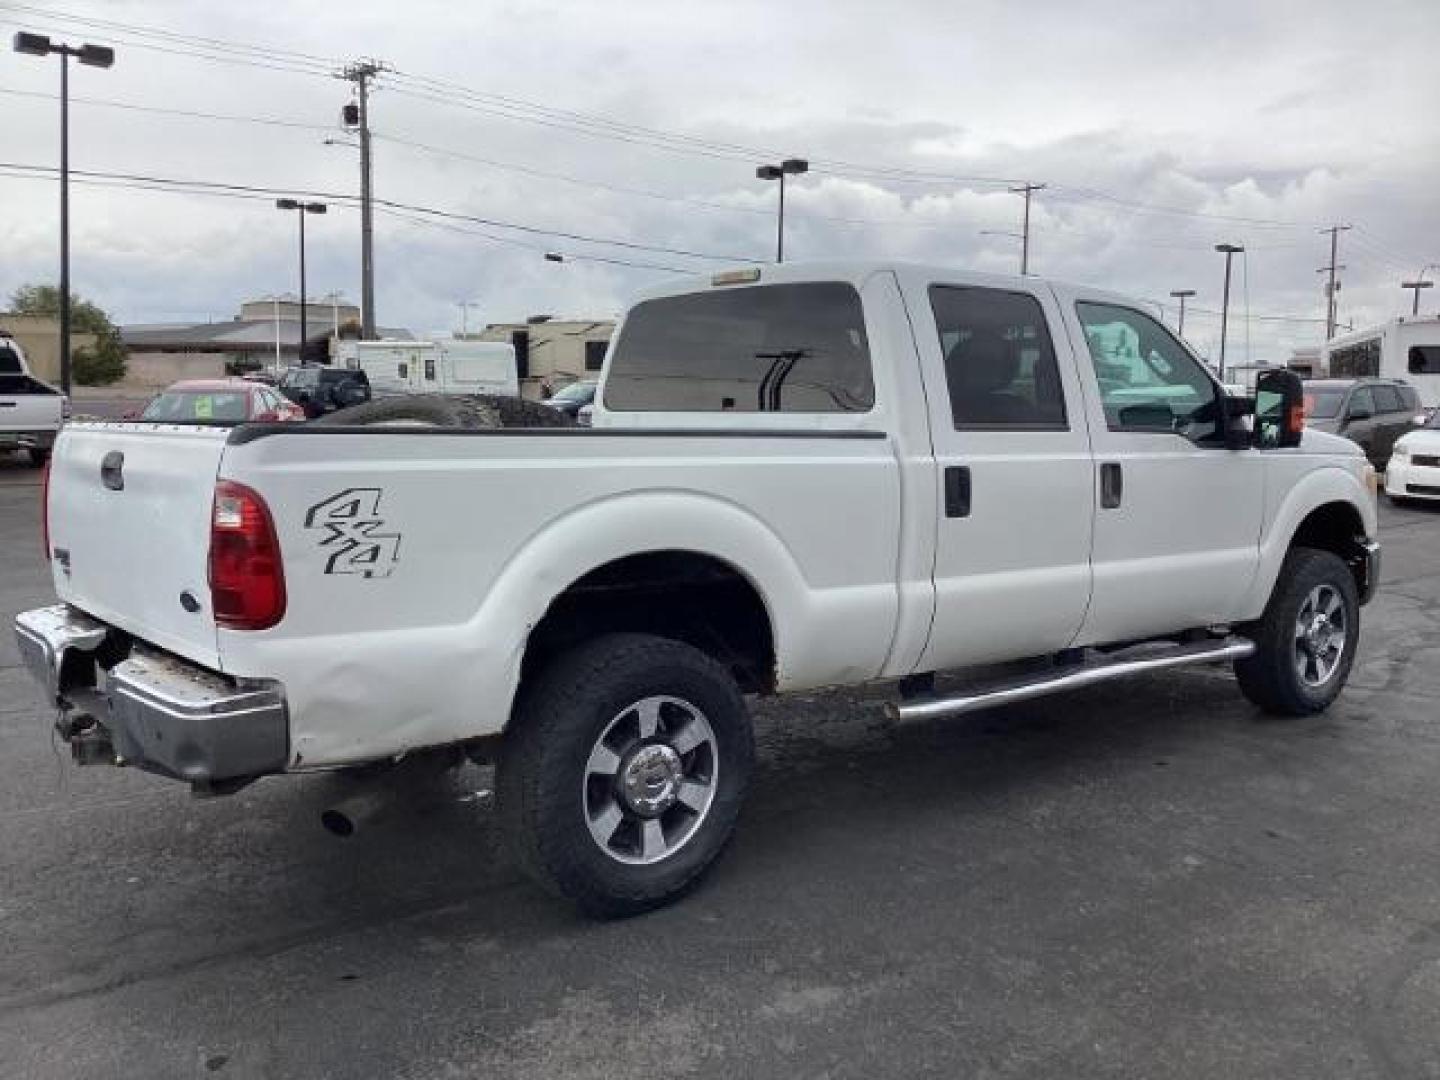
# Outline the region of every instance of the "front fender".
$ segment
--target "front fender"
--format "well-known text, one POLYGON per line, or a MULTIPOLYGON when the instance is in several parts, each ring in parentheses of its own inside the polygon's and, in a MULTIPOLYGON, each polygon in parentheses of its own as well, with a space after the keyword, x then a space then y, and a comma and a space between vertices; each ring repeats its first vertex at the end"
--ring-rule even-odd
POLYGON ((1286 493, 1273 510, 1267 513, 1265 527, 1261 540, 1257 571, 1242 621, 1259 618, 1267 604, 1295 535, 1306 518, 1322 507, 1338 503, 1352 508, 1358 517, 1364 538, 1374 538, 1377 528, 1377 511, 1375 499, 1363 479, 1364 461, 1357 458, 1355 463, 1328 465, 1311 470, 1286 487, 1284 477, 1267 476, 1267 483, 1286 493))

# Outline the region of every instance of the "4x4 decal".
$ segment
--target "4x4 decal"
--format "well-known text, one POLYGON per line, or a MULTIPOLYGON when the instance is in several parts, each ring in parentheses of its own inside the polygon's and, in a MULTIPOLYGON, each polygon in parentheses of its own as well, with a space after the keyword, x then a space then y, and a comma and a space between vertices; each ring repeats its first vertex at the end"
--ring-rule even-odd
POLYGON ((350 488, 337 493, 310 507, 305 518, 305 528, 324 531, 318 545, 328 556, 324 573, 328 574, 359 574, 367 578, 389 577, 398 559, 401 534, 384 531, 385 523, 378 513, 383 490, 376 488, 350 488))

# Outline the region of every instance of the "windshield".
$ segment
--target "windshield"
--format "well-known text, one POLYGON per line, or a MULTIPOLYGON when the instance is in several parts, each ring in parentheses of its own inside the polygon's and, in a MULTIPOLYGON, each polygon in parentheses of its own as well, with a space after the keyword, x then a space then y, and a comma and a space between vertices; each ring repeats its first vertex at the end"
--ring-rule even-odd
POLYGON ((588 402, 593 399, 597 383, 580 382, 568 385, 555 393, 552 400, 588 402))
POLYGON ((282 377, 280 385, 287 388, 312 388, 318 385, 320 381, 320 371, 313 369, 292 369, 286 372, 282 377))
POLYGON ((247 417, 247 392, 169 391, 152 400, 146 407, 141 418, 148 421, 179 422, 210 421, 244 421, 247 417))
POLYGON ((1313 419, 1332 419, 1338 415, 1346 393, 1344 389, 1333 388, 1327 389, 1307 387, 1304 392, 1303 404, 1305 417, 1313 419))

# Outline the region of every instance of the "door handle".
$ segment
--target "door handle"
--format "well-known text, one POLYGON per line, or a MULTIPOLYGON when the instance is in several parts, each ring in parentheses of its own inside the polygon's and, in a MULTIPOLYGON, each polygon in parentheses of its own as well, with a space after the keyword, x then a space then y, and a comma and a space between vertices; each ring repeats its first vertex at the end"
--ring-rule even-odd
POLYGON ((969 517, 971 509, 971 474, 968 466, 949 466, 944 470, 945 515, 950 518, 969 517))
POLYGON ((1107 509, 1112 509, 1120 507, 1123 497, 1123 472, 1120 463, 1102 463, 1100 467, 1101 507, 1107 509))

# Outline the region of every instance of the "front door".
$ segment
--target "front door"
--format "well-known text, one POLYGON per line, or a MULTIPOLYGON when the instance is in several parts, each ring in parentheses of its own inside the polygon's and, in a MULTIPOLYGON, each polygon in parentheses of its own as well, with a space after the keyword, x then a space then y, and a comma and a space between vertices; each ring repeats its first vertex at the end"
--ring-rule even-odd
POLYGON ((1052 292, 1042 287, 934 284, 907 293, 927 300, 909 313, 921 356, 940 498, 933 574, 937 597, 931 633, 918 670, 935 670, 1055 652, 1068 646, 1082 624, 1090 592, 1089 554, 1094 506, 1091 457, 1082 398, 1074 362, 1058 363, 1054 335, 1058 312, 1052 292))
POLYGON ((1095 456, 1097 505, 1092 556, 1094 575, 1093 597, 1081 636, 1081 644, 1111 643, 1229 622, 1243 609, 1258 563, 1264 497, 1263 458, 1257 449, 1229 450, 1224 447, 1224 392, 1217 382, 1161 323, 1138 309, 1080 296, 1067 299, 1066 314, 1077 349, 1089 353, 1089 417, 1095 456))

